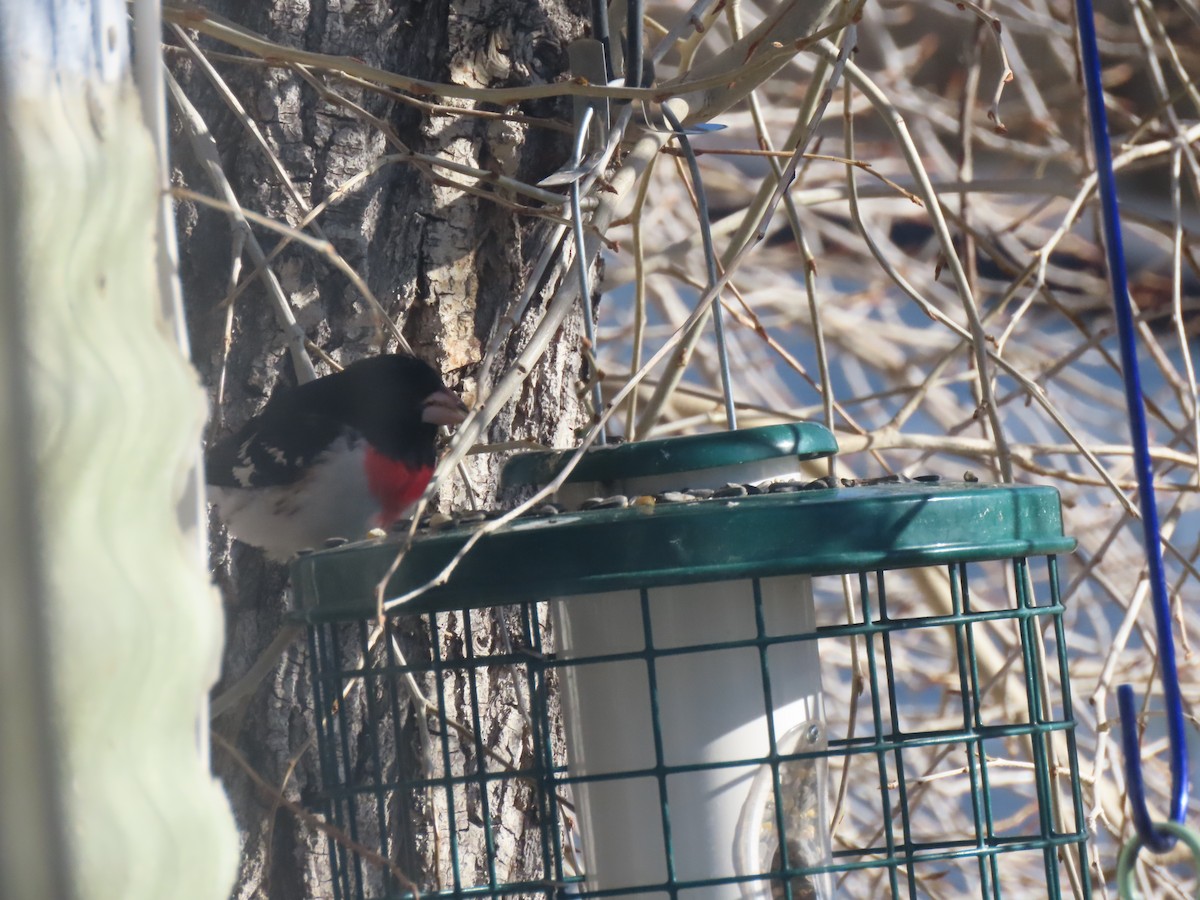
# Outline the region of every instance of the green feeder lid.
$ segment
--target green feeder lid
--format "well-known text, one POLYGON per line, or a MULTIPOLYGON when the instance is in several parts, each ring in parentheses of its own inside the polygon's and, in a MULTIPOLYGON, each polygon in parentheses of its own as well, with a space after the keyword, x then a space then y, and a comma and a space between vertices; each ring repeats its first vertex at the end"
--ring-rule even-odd
MULTIPOLYGON (((1052 487, 967 483, 914 483, 832 488, 565 513, 519 519, 482 538, 462 559, 444 583, 423 593, 402 608, 408 614, 544 599, 550 597, 739 578, 799 574, 836 574, 1070 552, 1076 543, 1063 535, 1059 497, 1052 487)), ((353 544, 300 557, 291 568, 300 617, 310 622, 371 618, 376 612, 376 588, 392 567, 401 544, 399 538, 353 544)), ((386 584, 385 597, 398 597, 435 579, 469 539, 473 525, 417 537, 386 584)))
MULTIPOLYGON (((651 476, 671 475, 698 470, 732 466, 783 458, 806 460, 835 455, 838 449, 834 435, 823 424, 799 422, 737 430, 593 447, 585 454, 567 478, 567 482, 607 482, 651 476)), ((510 459, 502 469, 501 484, 504 488, 544 485, 554 479, 575 451, 567 450, 522 453, 510 459)))

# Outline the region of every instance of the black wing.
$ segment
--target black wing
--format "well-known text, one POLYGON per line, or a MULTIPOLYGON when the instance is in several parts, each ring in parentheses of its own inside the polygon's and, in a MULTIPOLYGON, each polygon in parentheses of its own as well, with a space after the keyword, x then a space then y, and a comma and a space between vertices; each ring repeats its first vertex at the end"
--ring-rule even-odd
POLYGON ((345 436, 350 430, 342 420, 318 414, 300 413, 294 409, 272 409, 270 403, 262 414, 246 423, 243 428, 212 446, 206 456, 206 482, 216 486, 244 488, 288 485, 298 481, 316 458, 340 437, 345 436))

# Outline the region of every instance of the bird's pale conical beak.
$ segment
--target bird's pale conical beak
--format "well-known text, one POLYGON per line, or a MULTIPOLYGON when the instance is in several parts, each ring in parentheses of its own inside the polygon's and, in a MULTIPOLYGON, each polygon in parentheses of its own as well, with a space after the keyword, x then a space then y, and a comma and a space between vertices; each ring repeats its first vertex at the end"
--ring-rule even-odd
POLYGON ((448 389, 442 389, 426 397, 422 405, 422 421, 431 424, 449 426, 460 424, 466 417, 468 409, 456 395, 448 389))

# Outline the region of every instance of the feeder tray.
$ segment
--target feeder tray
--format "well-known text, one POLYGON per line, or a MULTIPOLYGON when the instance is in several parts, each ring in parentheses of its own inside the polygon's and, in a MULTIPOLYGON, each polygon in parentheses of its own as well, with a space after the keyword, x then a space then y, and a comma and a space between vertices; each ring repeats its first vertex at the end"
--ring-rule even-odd
MULTIPOLYGON (((291 567, 299 614, 309 627, 325 816, 356 844, 368 846, 420 883, 422 897, 568 896, 743 898, 922 894, 924 878, 959 896, 1020 896, 1004 857, 1030 862, 1051 897, 1067 876, 1087 888, 1087 870, 1076 863, 1085 836, 1055 557, 1075 546, 1062 532, 1058 492, 1042 487, 920 481, 838 487, 803 474, 801 463, 836 451, 832 435, 818 425, 792 425, 603 448, 585 457, 548 510, 516 520, 479 540, 444 583, 418 595, 389 617, 383 641, 372 632, 377 588, 396 560, 399 538, 351 544, 303 556, 291 567), (1024 688, 1018 721, 989 721, 977 649, 1002 631, 1020 651, 1008 664, 1024 688), (491 758, 484 738, 489 703, 505 691, 528 697, 530 754, 513 766, 491 758), (829 730, 823 679, 844 686, 853 674, 822 659, 858 641, 868 688, 853 729, 829 730), (876 809, 877 833, 861 847, 830 846, 833 776, 849 768, 852 800, 876 809), (947 713, 942 688, 897 678, 894 652, 926 643, 955 689, 957 709, 947 713), (524 874, 510 878, 499 869, 495 843, 516 805, 523 809, 524 874), (429 723, 433 746, 422 746, 405 679, 412 677, 438 705, 429 723), (959 771, 960 798, 929 801, 923 779, 940 768, 959 771), (445 844, 441 872, 422 872, 413 848, 428 831, 445 844), (1021 768, 1004 767, 1000 787, 993 760, 1018 757, 1021 768), (499 620, 507 639, 492 643, 484 635, 499 620), (454 710, 448 684, 467 704, 454 710)), ((484 520, 478 514, 419 534, 386 584, 385 597, 405 595, 436 577, 484 520)), ((401 879, 334 840, 329 844, 337 899, 412 897, 401 879)), ((553 479, 565 454, 541 453, 518 456, 503 473, 508 487, 531 486, 553 479)))

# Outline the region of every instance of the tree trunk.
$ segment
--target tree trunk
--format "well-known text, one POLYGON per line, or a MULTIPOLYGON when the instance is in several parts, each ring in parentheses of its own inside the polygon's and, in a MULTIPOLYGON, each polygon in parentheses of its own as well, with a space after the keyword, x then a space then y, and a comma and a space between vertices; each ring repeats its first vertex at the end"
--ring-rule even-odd
MULTIPOLYGON (((507 302, 524 288, 526 275, 549 236, 543 221, 459 189, 405 162, 383 166, 316 220, 321 231, 374 292, 415 350, 472 400, 477 364, 507 302)), ((313 51, 350 56, 387 70, 426 79, 484 86, 554 81, 565 73, 567 43, 583 34, 583 3, 558 0, 477 0, 455 3, 272 0, 252 6, 225 0, 206 7, 272 40, 313 51)), ((303 207, 294 202, 266 155, 184 49, 171 53, 172 70, 216 139, 223 166, 242 207, 293 225, 347 181, 395 149, 381 130, 354 110, 325 98, 297 71, 213 61, 295 185, 303 207)), ((312 700, 303 641, 294 642, 251 700, 215 721, 214 767, 226 786, 243 835, 242 869, 235 897, 290 899, 329 896, 326 840, 257 785, 238 756, 287 799, 301 803, 319 787, 313 739, 312 700)), ((179 210, 182 273, 196 364, 213 392, 212 440, 254 415, 278 383, 293 381, 283 332, 261 283, 253 283, 233 303, 231 343, 225 348, 228 283, 233 265, 230 219, 217 210, 184 203, 179 210), (224 388, 220 404, 215 390, 224 370, 224 388)), ((330 88, 384 122, 406 147, 533 182, 560 166, 569 150, 562 133, 504 119, 442 113, 400 103, 350 84, 327 82, 330 88)), ((271 263, 306 339, 342 364, 397 347, 368 301, 319 253, 293 243, 271 263)), ((240 677, 279 632, 288 608, 285 569, 266 562, 257 551, 228 541, 214 521, 213 569, 226 598, 227 640, 223 686, 240 677)), ((492 430, 492 439, 528 438, 552 445, 569 445, 584 416, 575 392, 581 373, 581 318, 575 314, 492 430)), ((177 123, 173 151, 176 182, 211 195, 211 189, 177 123)), ((496 458, 476 455, 469 464, 476 490, 486 504, 495 492, 496 458)), ((527 116, 569 118, 569 104, 542 102, 507 111, 527 116)), ((458 479, 441 503, 462 505, 458 479)), ((255 229, 268 254, 279 235, 255 229)), ((519 325, 506 350, 511 359, 522 340, 519 325)), ((202 40, 204 51, 229 50, 202 40)), ((246 260, 242 280, 255 268, 246 260)))

